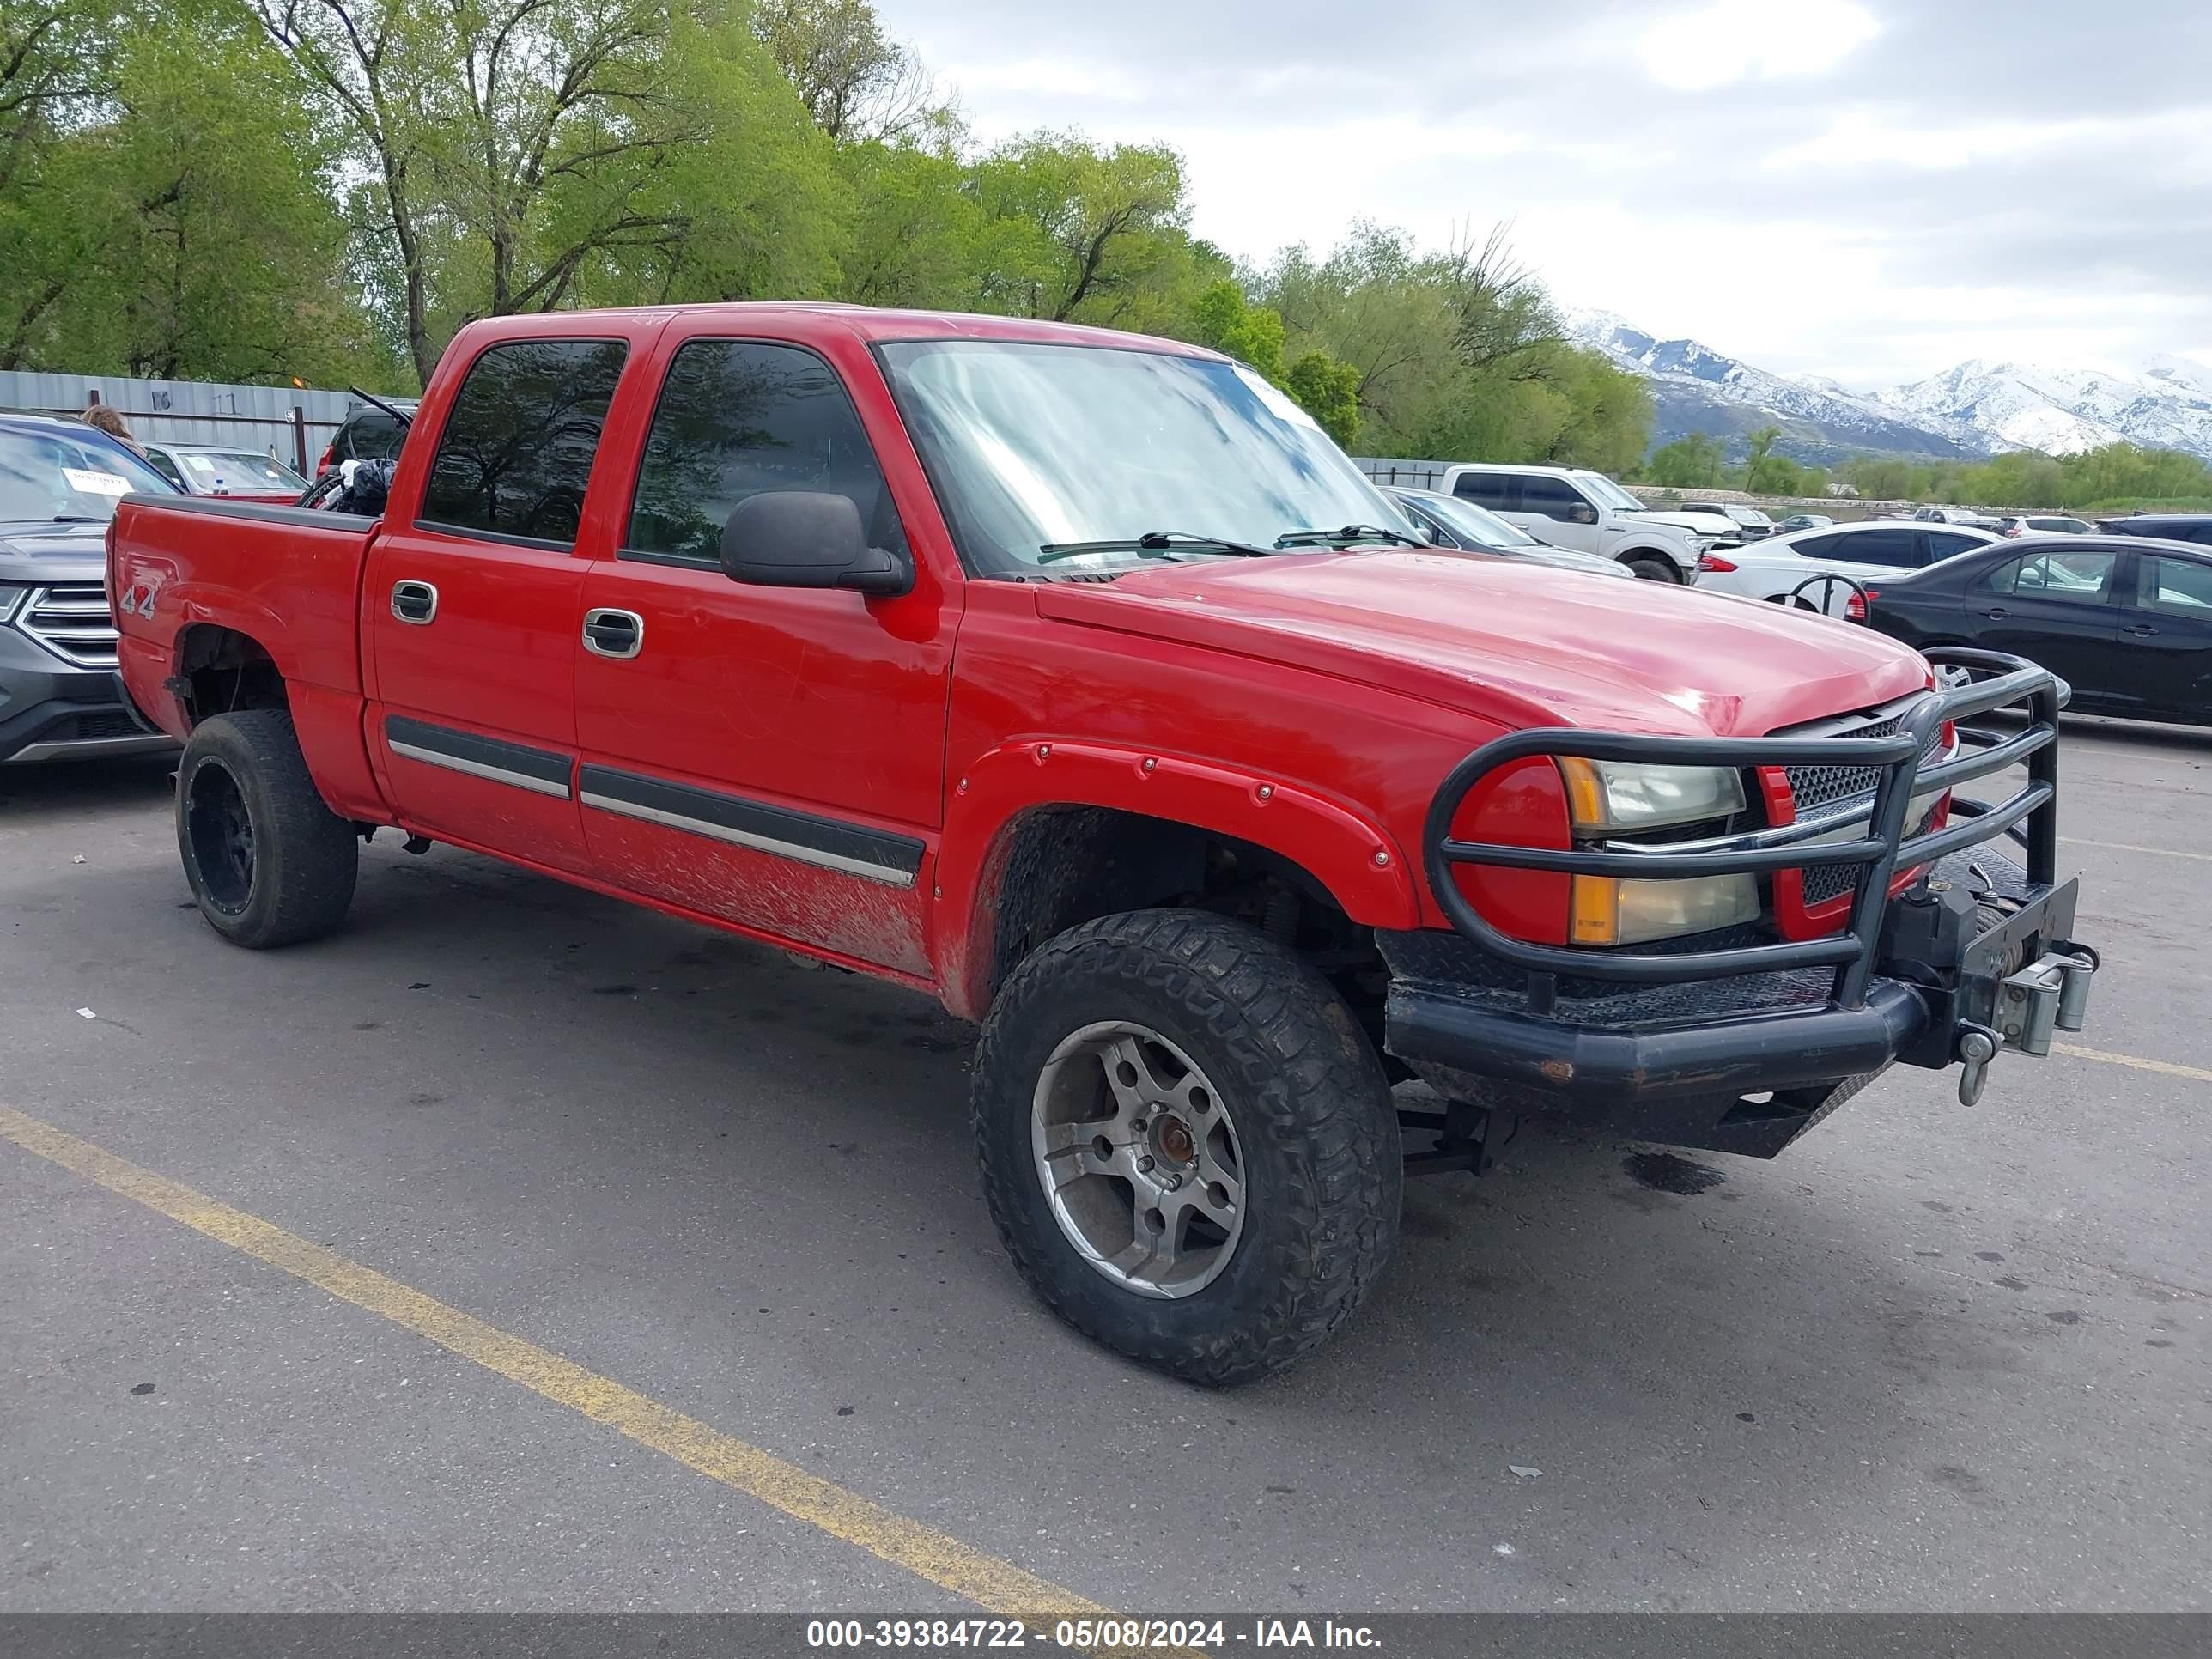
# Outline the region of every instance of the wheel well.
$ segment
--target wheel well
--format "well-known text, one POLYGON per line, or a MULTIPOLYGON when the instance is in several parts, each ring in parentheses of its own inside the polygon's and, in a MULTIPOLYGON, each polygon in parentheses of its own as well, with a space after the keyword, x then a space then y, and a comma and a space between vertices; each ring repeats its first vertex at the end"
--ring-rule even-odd
POLYGON ((1007 831, 984 939, 986 1003, 1030 951, 1067 928, 1108 915, 1156 907, 1194 908, 1248 921, 1310 962, 1342 995, 1381 1053, 1382 1004, 1389 977, 1370 928, 1353 922, 1322 882, 1303 866, 1269 848, 1185 823, 1107 808, 1066 806, 1041 809, 1026 815, 1007 831))
POLYGON ((289 708, 283 678, 270 654, 256 640, 239 631, 210 624, 197 624, 186 629, 179 644, 174 677, 169 683, 193 726, 216 714, 254 708, 289 708))
POLYGON ((1660 562, 1669 571, 1671 579, 1679 581, 1682 579, 1678 562, 1662 549, 1645 546, 1626 550, 1617 556, 1616 562, 1626 565, 1645 561, 1660 562))

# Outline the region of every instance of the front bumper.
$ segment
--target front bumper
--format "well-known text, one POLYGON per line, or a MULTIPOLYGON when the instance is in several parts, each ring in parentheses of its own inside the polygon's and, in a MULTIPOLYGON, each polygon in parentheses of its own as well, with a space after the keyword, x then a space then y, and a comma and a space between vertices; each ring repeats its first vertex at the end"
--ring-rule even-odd
POLYGON ((1694 741, 1558 732, 1519 734, 1477 750, 1440 789, 1425 837, 1429 879, 1456 930, 1379 935, 1394 979, 1386 1006, 1386 1047, 1449 1099, 1562 1117, 1593 1129, 1670 1144, 1771 1157, 1893 1063, 1964 1067, 1961 1097, 1978 1098, 1989 1061, 2004 1050, 2047 1054, 2054 1030, 2080 1029, 2097 953, 2073 939, 2076 884, 2055 882, 2056 717, 2064 688, 2040 668, 1991 653, 1930 653, 1984 678, 1925 695, 1889 738, 1694 741), (1487 771, 1534 753, 1717 765, 1839 763, 1875 767, 1881 775, 1863 838, 1813 846, 1774 830, 1650 854, 1538 849, 1459 842, 1449 832, 1457 806, 1487 771), (1534 945, 1498 934, 1472 909, 1452 876, 1460 863, 1655 877, 1781 870, 1797 861, 1859 865, 1858 898, 1844 933, 1831 939, 1634 954, 1534 945), (2019 761, 2029 767, 2028 785, 1999 806, 1954 799, 1949 828, 1906 838, 1905 806, 1916 793, 1995 773, 2019 761), (2025 701, 2033 718, 2014 735, 1960 726, 1960 757, 1923 767, 1919 758, 1940 724, 2025 701), (1986 844, 2009 831, 2025 843, 2026 869, 1986 844), (1922 880, 1891 902, 1892 873, 1926 866, 1922 880))
POLYGON ((52 760, 102 757, 154 752, 176 747, 174 740, 143 721, 131 707, 113 670, 69 668, 9 629, 0 627, 0 766, 28 764, 52 760))

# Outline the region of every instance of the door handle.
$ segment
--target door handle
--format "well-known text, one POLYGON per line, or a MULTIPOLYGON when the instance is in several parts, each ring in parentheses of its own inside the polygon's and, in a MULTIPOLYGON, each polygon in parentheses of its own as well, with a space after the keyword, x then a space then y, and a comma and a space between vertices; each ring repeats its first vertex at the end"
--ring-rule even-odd
POLYGON ((391 592, 390 607, 392 616, 400 622, 415 625, 427 625, 434 620, 437 610, 439 596, 436 588, 429 583, 410 580, 395 582, 391 592))
POLYGON ((1983 614, 1990 619, 2003 619, 2008 614, 2006 608, 2002 606, 1996 606, 1985 611, 1983 614))
POLYGON ((2154 637, 2159 631, 2154 626, 2147 624, 2134 624, 2125 628, 2123 631, 2129 635, 2140 638, 2154 637))
POLYGON ((596 608, 586 612, 581 635, 585 649, 595 654, 619 660, 637 658, 641 649, 644 629, 644 619, 636 613, 617 609, 596 608))

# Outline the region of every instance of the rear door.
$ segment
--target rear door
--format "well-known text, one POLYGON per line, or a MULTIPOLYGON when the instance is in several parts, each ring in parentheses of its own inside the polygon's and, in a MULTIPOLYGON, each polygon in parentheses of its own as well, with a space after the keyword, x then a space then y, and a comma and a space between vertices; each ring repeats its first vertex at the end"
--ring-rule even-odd
POLYGON ((1997 562, 1968 583, 1963 617, 1972 644, 2026 657, 2067 679, 2085 701, 2125 701, 2118 664, 2122 563, 2130 555, 2115 544, 2096 544, 2034 550, 1997 562))
POLYGON ((2193 721, 2212 720, 2212 557, 2146 550, 2136 554, 2137 574, 2132 587, 2132 605, 2123 611, 2118 647, 2118 688, 2147 714, 2193 721))
POLYGON ((608 881, 763 933, 919 976, 925 975, 926 851, 941 822, 945 729, 958 590, 945 585, 941 562, 917 557, 915 588, 897 597, 737 583, 718 560, 722 527, 738 502, 767 490, 841 493, 854 501, 872 544, 911 555, 906 523, 928 503, 917 463, 864 356, 843 367, 870 389, 872 419, 865 424, 845 376, 823 352, 792 340, 727 337, 704 319, 665 340, 658 358, 666 365, 619 544, 591 567, 568 629, 575 664, 584 827, 597 868, 608 881))
POLYGON ((419 501, 399 501, 371 551, 362 604, 373 680, 372 744, 391 796, 409 827, 563 870, 583 871, 588 862, 571 786, 577 746, 574 702, 575 626, 588 550, 577 545, 599 439, 629 348, 621 337, 514 338, 489 344, 473 359, 444 414, 419 501))

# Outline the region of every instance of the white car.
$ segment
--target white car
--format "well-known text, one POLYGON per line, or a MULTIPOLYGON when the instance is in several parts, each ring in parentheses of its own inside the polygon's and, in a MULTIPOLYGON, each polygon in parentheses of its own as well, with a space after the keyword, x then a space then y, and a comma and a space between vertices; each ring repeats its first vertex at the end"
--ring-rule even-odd
POLYGON ((1862 589, 2005 538, 1993 532, 1969 526, 1893 520, 1872 520, 1815 528, 1770 538, 1745 547, 1710 551, 1700 559, 1700 589, 1787 604, 1854 620, 1864 620, 1863 602, 1851 583, 1862 589), (1831 575, 1848 580, 1823 581, 1831 575))
POLYGON ((1697 580, 1698 556, 1711 549, 1741 545, 1741 531, 1731 520, 1714 515, 1654 512, 1607 477, 1591 470, 1534 465, 1430 462, 1360 459, 1357 464, 1379 485, 1425 489, 1473 502, 1547 544, 1615 561, 1639 576, 1686 584, 1697 580))
POLYGON ((2095 534, 2096 526, 2081 519, 2063 514, 2007 515, 1999 520, 1998 527, 2001 533, 2009 538, 2027 534, 2046 533, 2095 534))

